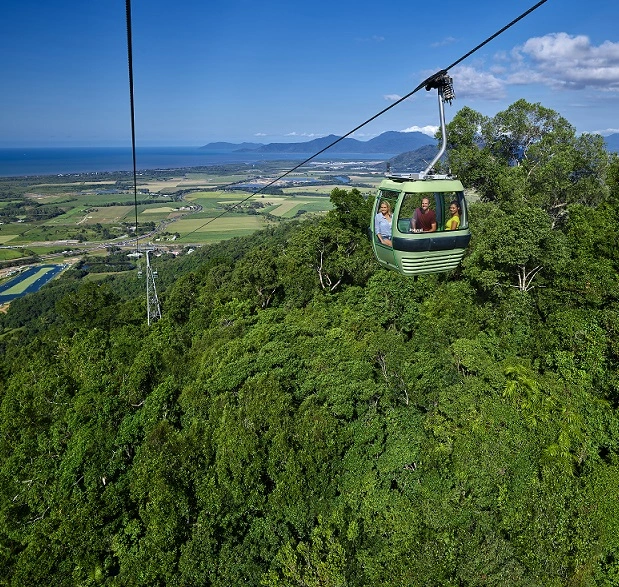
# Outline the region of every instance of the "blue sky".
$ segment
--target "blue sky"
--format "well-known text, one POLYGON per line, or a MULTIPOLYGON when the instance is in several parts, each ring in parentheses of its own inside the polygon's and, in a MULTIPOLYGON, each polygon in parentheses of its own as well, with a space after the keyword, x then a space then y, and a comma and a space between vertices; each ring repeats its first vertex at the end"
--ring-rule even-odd
MULTIPOLYGON (((312 2, 228 0, 132 0, 136 138, 138 146, 202 145, 212 141, 297 142, 331 134, 343 135, 416 87, 425 77, 450 64, 530 7, 536 0, 456 2, 418 2, 391 0, 375 3, 346 0, 316 0, 312 2)), ((125 13, 125 0, 4 0, 0 31, 0 146, 123 146, 131 144, 125 13)), ((619 133, 619 4, 614 0, 548 0, 541 7, 451 71, 457 99, 446 109, 447 121, 464 105, 491 117, 520 98, 557 110, 581 132, 619 133)), ((388 130, 432 130, 438 123, 436 93, 422 90, 353 135, 363 141, 388 130)))

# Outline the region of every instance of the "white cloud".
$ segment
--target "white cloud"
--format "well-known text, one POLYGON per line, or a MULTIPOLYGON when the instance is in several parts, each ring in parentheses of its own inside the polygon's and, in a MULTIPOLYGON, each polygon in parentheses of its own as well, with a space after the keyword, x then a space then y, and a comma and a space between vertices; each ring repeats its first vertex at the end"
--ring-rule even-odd
POLYGON ((543 83, 555 89, 583 89, 589 87, 596 87, 604 90, 619 91, 619 43, 607 41, 597 46, 593 45, 588 37, 584 35, 572 36, 563 32, 532 38, 513 50, 512 55, 514 71, 506 80, 509 84, 543 83))
POLYGON ((438 126, 427 125, 423 127, 416 126, 412 126, 402 130, 399 132, 420 132, 429 136, 433 137, 438 130, 438 126))
POLYGON ((524 44, 517 46, 510 52, 501 51, 494 54, 494 63, 486 67, 481 63, 477 63, 473 66, 460 66, 453 69, 450 73, 454 80, 454 86, 457 98, 481 98, 489 100, 505 99, 507 86, 514 85, 546 85, 554 90, 563 89, 578 90, 592 88, 607 92, 619 93, 619 42, 606 41, 599 45, 594 45, 586 35, 570 35, 564 32, 558 32, 528 39, 524 44))
POLYGON ((356 132, 349 136, 351 137, 358 138, 365 138, 369 137, 372 138, 377 136, 379 136, 375 133, 356 132))
POLYGON ((386 37, 379 35, 373 35, 370 37, 366 37, 358 38, 357 41, 360 42, 364 43, 373 42, 377 42, 379 43, 384 41, 386 37))
POLYGON ((450 36, 445 38, 444 39, 431 44, 430 46, 434 48, 444 46, 446 46, 454 43, 458 41, 457 40, 456 38, 450 36))
POLYGON ((453 82, 456 98, 481 98, 489 100, 499 100, 506 97, 505 85, 504 81, 491 73, 485 72, 469 66, 458 66, 450 72, 453 82))
POLYGON ((326 136, 322 134, 312 133, 303 132, 301 133, 295 131, 288 133, 284 134, 284 136, 289 137, 299 137, 310 138, 326 136))
POLYGON ((388 94, 383 96, 385 100, 392 102, 395 102, 401 99, 403 97, 397 94, 388 94))
POLYGON ((606 128, 608 129, 592 131, 595 134, 599 134, 603 136, 610 136, 608 135, 619 133, 619 128, 606 128))

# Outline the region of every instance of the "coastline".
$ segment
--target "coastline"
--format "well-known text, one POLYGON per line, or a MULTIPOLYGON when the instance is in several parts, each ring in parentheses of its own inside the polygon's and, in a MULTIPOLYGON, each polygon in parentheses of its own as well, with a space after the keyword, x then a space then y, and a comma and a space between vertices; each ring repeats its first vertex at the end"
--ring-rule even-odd
MULTIPOLYGON (((89 173, 132 172, 134 167, 131 147, 59 147, 49 148, 35 147, 33 148, 0 148, 0 178, 9 178, 47 176, 58 176, 89 173)), ((284 161, 299 162, 311 157, 314 153, 259 153, 232 151, 206 151, 199 147, 143 147, 136 150, 136 167, 138 171, 185 169, 230 164, 255 164, 267 161, 284 161)), ((330 153, 326 152, 315 157, 315 161, 383 161, 395 155, 387 153, 330 153)))

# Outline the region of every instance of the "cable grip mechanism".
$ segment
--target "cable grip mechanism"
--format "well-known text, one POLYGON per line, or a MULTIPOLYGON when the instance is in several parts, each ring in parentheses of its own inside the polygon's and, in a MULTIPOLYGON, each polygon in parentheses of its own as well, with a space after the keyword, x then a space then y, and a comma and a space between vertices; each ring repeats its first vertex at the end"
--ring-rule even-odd
POLYGON ((437 89, 442 101, 451 104, 452 100, 455 99, 455 93, 453 85, 453 79, 444 71, 440 71, 431 78, 425 86, 426 91, 429 91, 433 89, 437 89))

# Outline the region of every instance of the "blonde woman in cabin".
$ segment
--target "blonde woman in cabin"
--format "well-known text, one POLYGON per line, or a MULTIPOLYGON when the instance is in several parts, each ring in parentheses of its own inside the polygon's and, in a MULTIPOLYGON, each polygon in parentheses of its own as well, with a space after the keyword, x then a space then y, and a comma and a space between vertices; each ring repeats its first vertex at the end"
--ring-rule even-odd
POLYGON ((380 205, 379 212, 376 216, 375 221, 375 228, 376 234, 381 244, 391 247, 392 245, 392 212, 390 203, 384 199, 380 205))

